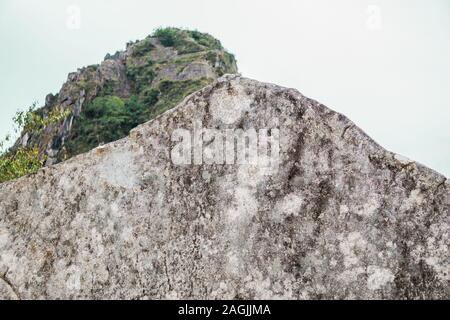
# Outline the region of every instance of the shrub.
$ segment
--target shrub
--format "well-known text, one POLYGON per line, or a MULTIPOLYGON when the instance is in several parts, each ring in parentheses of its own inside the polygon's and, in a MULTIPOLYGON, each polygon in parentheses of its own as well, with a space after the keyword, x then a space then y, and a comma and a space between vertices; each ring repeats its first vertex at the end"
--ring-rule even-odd
POLYGON ((125 136, 129 132, 128 120, 129 116, 126 109, 124 100, 116 96, 96 97, 92 102, 87 105, 79 117, 75 118, 70 138, 66 143, 66 149, 69 156, 71 156, 86 152, 96 147, 101 144, 111 142, 119 139, 125 136))
POLYGON ((135 57, 143 56, 150 52, 154 47, 151 43, 149 39, 145 39, 145 40, 138 42, 139 43, 135 45, 132 55, 135 57))
POLYGON ((145 116, 145 109, 146 109, 142 103, 141 103, 136 95, 132 95, 128 100, 125 105, 126 112, 127 118, 125 123, 124 124, 124 128, 127 133, 132 129, 140 124, 141 124, 147 120, 145 116))
POLYGON ((105 96, 103 97, 98 97, 93 100, 85 109, 84 114, 87 118, 93 119, 111 115, 112 116, 120 114, 124 111, 125 102, 122 99, 116 96, 105 96))
POLYGON ((127 76, 130 80, 134 82, 136 91, 141 91, 150 84, 153 80, 155 76, 155 72, 153 63, 149 58, 144 65, 135 65, 132 60, 127 62, 127 76))
POLYGON ((155 104, 158 100, 159 92, 160 91, 154 88, 147 88, 142 94, 142 103, 148 106, 151 106, 155 104))
POLYGON ((45 157, 40 157, 39 152, 37 148, 19 148, 13 152, 7 153, 0 156, 0 183, 11 180, 21 177, 25 175, 32 174, 36 172, 44 165, 45 161, 45 157))
POLYGON ((163 45, 167 47, 173 46, 172 47, 177 45, 181 39, 180 32, 182 31, 176 28, 168 27, 166 28, 159 28, 154 32, 153 36, 159 39, 162 45, 163 45))
MULTIPOLYGON (((0 154, 0 183, 10 180, 18 178, 25 175, 34 173, 43 166, 46 160, 46 155, 39 155, 39 149, 36 147, 24 147, 18 146, 0 154)), ((18 133, 23 131, 28 133, 31 135, 38 133, 48 125, 61 122, 68 116, 70 112, 69 110, 62 112, 56 109, 50 111, 47 115, 43 115, 42 110, 35 110, 36 103, 34 104, 26 111, 18 111, 13 119, 15 126, 15 132, 18 133)), ((4 140, 0 142, 0 148, 4 147, 5 143, 9 141, 10 137, 9 134, 4 140)))
POLYGON ((106 80, 103 85, 100 89, 98 95, 101 96, 106 96, 113 95, 115 90, 114 90, 117 85, 116 81, 112 80, 106 80))
POLYGON ((42 110, 35 110, 36 104, 35 102, 27 111, 18 111, 14 117, 13 116, 13 121, 15 125, 15 132, 18 133, 22 131, 32 133, 36 133, 38 132, 50 124, 57 123, 63 120, 70 114, 70 110, 62 111, 55 109, 51 110, 48 114, 44 115, 42 110))
POLYGON ((206 33, 202 33, 198 31, 187 31, 190 36, 199 44, 210 49, 215 50, 219 50, 223 49, 221 42, 210 35, 206 33))

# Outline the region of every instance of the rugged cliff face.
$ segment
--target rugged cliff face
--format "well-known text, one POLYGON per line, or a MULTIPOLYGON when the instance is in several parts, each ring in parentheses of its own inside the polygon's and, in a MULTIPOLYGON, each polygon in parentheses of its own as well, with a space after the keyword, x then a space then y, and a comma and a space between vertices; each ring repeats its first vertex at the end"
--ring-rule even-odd
POLYGON ((128 44, 126 50, 112 55, 108 54, 100 65, 94 65, 83 68, 74 73, 69 74, 67 81, 57 95, 47 95, 44 107, 35 112, 44 118, 53 112, 68 114, 62 120, 50 125, 39 131, 25 130, 15 145, 30 148, 38 147, 40 156, 45 156, 49 165, 90 150, 100 145, 120 139, 127 135, 132 128, 151 119, 157 115, 173 107, 189 94, 201 88, 226 73, 237 73, 235 58, 225 51, 219 41, 207 34, 171 28, 157 30, 152 36, 143 40, 128 44))
POLYGON ((215 299, 254 298, 320 299, 353 298, 449 299, 450 183, 444 176, 383 149, 345 117, 306 97, 296 91, 235 76, 226 76, 185 99, 180 105, 132 131, 129 137, 100 147, 55 166, 41 169, 37 174, 0 185, 0 297, 13 299, 56 298, 124 298, 128 299, 191 298, 215 299))

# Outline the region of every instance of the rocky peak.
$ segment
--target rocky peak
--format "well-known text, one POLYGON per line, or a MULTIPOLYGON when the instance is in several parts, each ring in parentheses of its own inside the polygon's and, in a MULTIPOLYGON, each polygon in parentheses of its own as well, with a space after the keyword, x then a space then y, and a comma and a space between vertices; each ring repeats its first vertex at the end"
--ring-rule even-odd
POLYGON ((226 73, 237 73, 235 58, 225 51, 219 41, 207 34, 193 31, 168 28, 157 30, 154 34, 141 41, 132 42, 127 44, 126 50, 117 52, 113 55, 108 54, 100 64, 88 66, 69 74, 68 78, 57 95, 48 95, 45 100, 45 106, 35 112, 45 115, 53 111, 68 112, 66 117, 58 123, 49 125, 39 132, 23 132, 15 147, 38 147, 42 157, 47 157, 47 164, 52 164, 90 150, 99 145, 119 139, 127 135, 130 129, 139 124, 147 121, 164 111, 173 107, 185 97, 226 73))

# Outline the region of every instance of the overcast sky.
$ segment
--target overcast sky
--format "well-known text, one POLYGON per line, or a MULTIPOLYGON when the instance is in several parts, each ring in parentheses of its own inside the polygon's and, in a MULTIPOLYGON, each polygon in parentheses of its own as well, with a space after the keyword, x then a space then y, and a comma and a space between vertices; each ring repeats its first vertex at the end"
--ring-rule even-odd
POLYGON ((4 136, 11 129, 11 119, 15 111, 30 105, 34 100, 42 104, 47 93, 57 93, 68 74, 79 67, 100 62, 108 52, 112 53, 125 47, 125 42, 143 38, 159 26, 171 26, 184 27, 210 33, 220 39, 226 48, 236 55, 240 71, 244 76, 293 88, 346 115, 386 148, 418 161, 450 177, 450 0, 313 0, 309 1, 293 0, 264 1, 260 0, 164 0, 160 1, 118 0, 0 0, 0 136, 4 136))

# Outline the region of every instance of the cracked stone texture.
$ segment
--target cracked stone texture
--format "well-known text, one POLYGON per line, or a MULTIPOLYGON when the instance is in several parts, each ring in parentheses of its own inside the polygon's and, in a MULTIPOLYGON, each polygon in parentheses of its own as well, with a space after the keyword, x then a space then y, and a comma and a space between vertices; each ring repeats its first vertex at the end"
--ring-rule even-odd
POLYGON ((234 76, 223 77, 210 86, 188 97, 178 107, 133 130, 129 137, 104 146, 60 164, 43 169, 34 175, 0 185, 0 298, 18 299, 148 299, 186 298, 219 299, 249 298, 260 299, 449 299, 450 262, 449 179, 417 163, 385 150, 345 117, 302 95, 298 91, 234 76), (172 133, 177 128, 192 129, 194 119, 201 119, 205 128, 227 129, 280 129, 280 163, 278 171, 271 175, 262 175, 257 165, 176 165, 171 161, 172 133))

